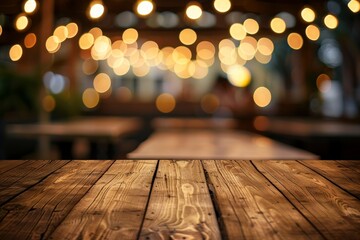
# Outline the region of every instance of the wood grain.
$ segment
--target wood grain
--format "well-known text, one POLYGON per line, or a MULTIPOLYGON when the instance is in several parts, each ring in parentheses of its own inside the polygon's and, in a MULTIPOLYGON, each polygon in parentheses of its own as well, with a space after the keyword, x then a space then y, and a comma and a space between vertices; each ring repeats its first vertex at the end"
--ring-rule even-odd
POLYGON ((144 215, 146 206, 150 192, 153 177, 156 169, 157 161, 143 161, 124 160, 120 161, 116 161, 111 167, 75 207, 72 211, 51 236, 50 239, 135 239, 139 232, 144 215))
MULTIPOLYGON (((350 168, 338 161, 334 161, 324 160, 320 161, 310 160, 305 161, 300 162, 328 179, 334 183, 338 186, 346 190, 359 199, 360 199, 360 172, 356 171, 354 166, 350 166, 353 168, 350 168)), ((358 162, 356 166, 360 166, 360 162, 358 162)))
POLYGON ((68 163, 68 161, 62 160, 58 161, 42 160, 34 160, 30 161, 23 161, 21 165, 19 161, 10 161, 10 163, 6 161, 4 165, 7 166, 8 171, 3 171, 0 175, 0 205, 32 186, 36 184, 44 178, 63 166, 68 163))
POLYGON ((140 237, 140 239, 221 239, 221 238, 215 214, 200 161, 180 161, 160 160, 160 161, 149 204, 140 237))
POLYGON ((210 160, 204 160, 203 165, 213 189, 215 201, 219 208, 221 220, 225 228, 227 239, 322 239, 322 236, 311 225, 288 201, 265 177, 254 168, 250 161, 210 160))
POLYGON ((338 163, 347 167, 355 171, 359 174, 360 174, 360 159, 358 160, 341 160, 337 161, 338 163))
POLYGON ((0 174, 2 174, 9 170, 14 168, 20 165, 25 163, 27 161, 23 160, 0 160, 0 174))
POLYGON ((320 175, 296 161, 253 161, 256 166, 292 203, 327 239, 358 239, 360 235, 360 204, 359 200, 344 191, 320 175))
POLYGON ((83 196, 89 189, 102 175, 112 163, 112 161, 88 161, 73 161, 67 164, 40 182, 1 207, 1 211, 6 211, 7 213, 0 223, 0 239, 25 239, 29 238, 34 239, 46 238, 70 211, 73 207, 83 196))

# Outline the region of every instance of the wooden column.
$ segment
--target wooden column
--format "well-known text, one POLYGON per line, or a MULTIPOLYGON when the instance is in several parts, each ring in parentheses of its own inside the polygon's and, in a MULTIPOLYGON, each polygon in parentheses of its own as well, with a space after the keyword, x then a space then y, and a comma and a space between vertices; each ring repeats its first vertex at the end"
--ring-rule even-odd
MULTIPOLYGON (((41 2, 40 7, 41 15, 41 19, 39 37, 39 66, 41 79, 45 72, 46 72, 50 69, 52 61, 52 56, 47 51, 45 45, 47 39, 52 33, 53 28, 54 10, 54 0, 47 0, 41 2)), ((41 136, 39 139, 39 157, 43 159, 48 157, 50 153, 50 142, 49 138, 45 136, 41 136)), ((39 118, 40 123, 45 123, 49 121, 49 115, 42 107, 42 99, 46 96, 47 92, 43 84, 41 84, 39 98, 40 109, 39 118)))

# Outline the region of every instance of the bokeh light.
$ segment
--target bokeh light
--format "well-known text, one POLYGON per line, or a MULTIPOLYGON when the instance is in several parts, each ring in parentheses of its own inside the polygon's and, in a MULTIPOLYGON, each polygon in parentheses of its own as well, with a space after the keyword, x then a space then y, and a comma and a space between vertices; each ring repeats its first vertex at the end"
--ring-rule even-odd
POLYGON ((270 25, 271 28, 274 32, 279 34, 284 32, 286 29, 286 24, 284 20, 278 17, 276 17, 271 20, 270 25))
POLYGON ((251 79, 251 75, 249 70, 244 66, 237 64, 233 64, 235 65, 230 66, 227 73, 228 79, 231 84, 237 87, 245 87, 250 84, 251 79))
POLYGON ((252 34, 256 34, 259 30, 259 26, 258 22, 255 19, 249 18, 244 21, 243 25, 247 33, 252 34))
POLYGON ((241 24, 239 23, 235 23, 231 25, 229 30, 231 37, 237 40, 241 40, 245 38, 247 33, 245 27, 241 24))
POLYGON ((34 47, 37 41, 37 38, 35 34, 33 33, 29 33, 25 36, 24 41, 24 45, 26 48, 30 48, 34 47))
POLYGON ((104 93, 108 91, 110 89, 111 85, 111 80, 109 76, 105 73, 100 73, 94 78, 93 83, 94 89, 99 93, 104 93))
POLYGON ((200 18, 202 14, 202 9, 199 3, 197 2, 190 2, 187 7, 186 10, 186 16, 191 19, 195 20, 200 18))
POLYGON ((55 36, 50 36, 46 41, 45 45, 47 50, 49 53, 53 53, 57 52, 60 48, 61 45, 59 39, 55 36))
POLYGON ((94 38, 92 34, 88 33, 85 33, 80 37, 79 42, 79 47, 84 50, 91 48, 94 43, 94 38))
POLYGON ((325 16, 324 20, 324 24, 330 29, 335 29, 338 25, 338 21, 337 17, 331 14, 329 14, 325 16))
POLYGON ((314 21, 316 17, 316 15, 314 11, 314 10, 308 7, 304 7, 301 11, 301 16, 304 21, 309 23, 314 21))
POLYGON ((26 0, 26 1, 23 6, 24 13, 25 11, 27 14, 31 14, 34 13, 37 8, 37 4, 38 5, 36 1, 34 0, 26 0))
POLYGON ((309 25, 305 30, 306 35, 310 40, 315 41, 319 39, 320 35, 320 31, 318 27, 314 25, 309 25))
POLYGON ((176 104, 176 100, 175 99, 171 94, 167 93, 162 93, 164 94, 160 94, 156 99, 156 106, 159 111, 163 113, 167 113, 172 112, 175 108, 176 104))
POLYGON ((131 44, 136 42, 138 38, 138 32, 137 30, 133 28, 128 28, 130 29, 126 29, 123 33, 122 36, 123 41, 127 44, 131 44))
POLYGON ((287 38, 288 45, 292 48, 292 49, 297 50, 301 49, 303 45, 303 39, 301 35, 297 33, 290 33, 287 38))
POLYGON ((70 24, 69 22, 66 26, 68 32, 68 36, 66 37, 71 38, 72 38, 76 36, 78 32, 78 25, 76 23, 72 22, 70 24))
POLYGON ((98 0, 94 0, 90 3, 89 10, 89 15, 91 19, 98 19, 103 16, 104 12, 105 12, 105 8, 102 2, 103 1, 98 0))
POLYGON ((18 31, 22 31, 26 29, 29 25, 29 20, 27 16, 24 14, 22 13, 18 15, 15 20, 15 27, 18 31))
POLYGON ((99 98, 100 100, 99 93, 97 91, 91 88, 87 88, 83 93, 82 96, 82 100, 84 105, 88 108, 95 108, 99 103, 99 98))
POLYGON ((22 47, 18 44, 16 44, 11 47, 9 52, 9 56, 12 61, 17 61, 22 57, 23 51, 22 47))
POLYGON ((213 3, 213 5, 216 11, 221 12, 219 13, 224 13, 229 11, 231 7, 231 1, 229 0, 215 0, 213 3))
POLYGON ((264 37, 262 38, 260 38, 257 43, 257 49, 262 55, 269 56, 273 53, 274 49, 274 45, 272 41, 268 38, 264 37))
POLYGON ((179 40, 185 45, 190 45, 194 43, 197 39, 197 35, 195 31, 189 28, 186 28, 181 31, 179 35, 179 40))
POLYGON ((136 11, 139 15, 143 16, 146 16, 150 14, 154 9, 154 5, 152 1, 150 0, 139 0, 136 7, 136 11))
POLYGON ((271 101, 271 94, 269 90, 265 87, 259 87, 254 91, 253 98, 253 99, 256 105, 260 107, 265 107, 269 105, 271 101))
POLYGON ((53 35, 57 37, 60 43, 66 40, 68 36, 68 29, 64 26, 58 26, 54 31, 53 35))
POLYGON ((347 5, 350 10, 355 13, 359 12, 360 10, 360 2, 357 0, 350 0, 347 5))

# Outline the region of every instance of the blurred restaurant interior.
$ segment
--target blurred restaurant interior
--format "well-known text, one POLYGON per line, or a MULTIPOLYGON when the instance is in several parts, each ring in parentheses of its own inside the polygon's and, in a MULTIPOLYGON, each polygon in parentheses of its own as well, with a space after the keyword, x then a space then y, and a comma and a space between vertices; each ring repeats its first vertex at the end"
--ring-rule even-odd
POLYGON ((354 0, 214 0, 177 1, 168 0, 1 0, 0 8, 0 159, 115 159, 124 158, 150 136, 157 128, 178 127, 245 130, 315 154, 321 159, 360 159, 360 0, 354 0), (119 134, 112 120, 127 130, 119 134), (64 133, 64 123, 70 123, 69 133, 64 133), (56 126, 49 133, 42 126, 56 126))

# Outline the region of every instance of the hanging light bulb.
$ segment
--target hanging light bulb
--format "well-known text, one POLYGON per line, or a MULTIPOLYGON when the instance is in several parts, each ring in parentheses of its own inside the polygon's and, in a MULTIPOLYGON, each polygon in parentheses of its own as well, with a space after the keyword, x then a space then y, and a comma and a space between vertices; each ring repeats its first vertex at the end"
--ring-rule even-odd
POLYGON ((196 2, 191 2, 187 5, 186 9, 186 13, 187 17, 193 20, 199 19, 201 17, 202 13, 202 9, 200 3, 196 2))
POLYGON ((90 18, 91 19, 98 19, 102 17, 105 11, 105 8, 103 2, 100 0, 94 0, 89 4, 88 11, 88 15, 90 18))
POLYGON ((24 12, 27 12, 25 13, 31 14, 35 12, 37 8, 38 4, 36 0, 26 0, 23 5, 24 12))
POLYGON ((153 1, 151 0, 140 0, 136 2, 135 7, 137 14, 141 16, 147 16, 151 13, 152 13, 155 7, 153 1))

